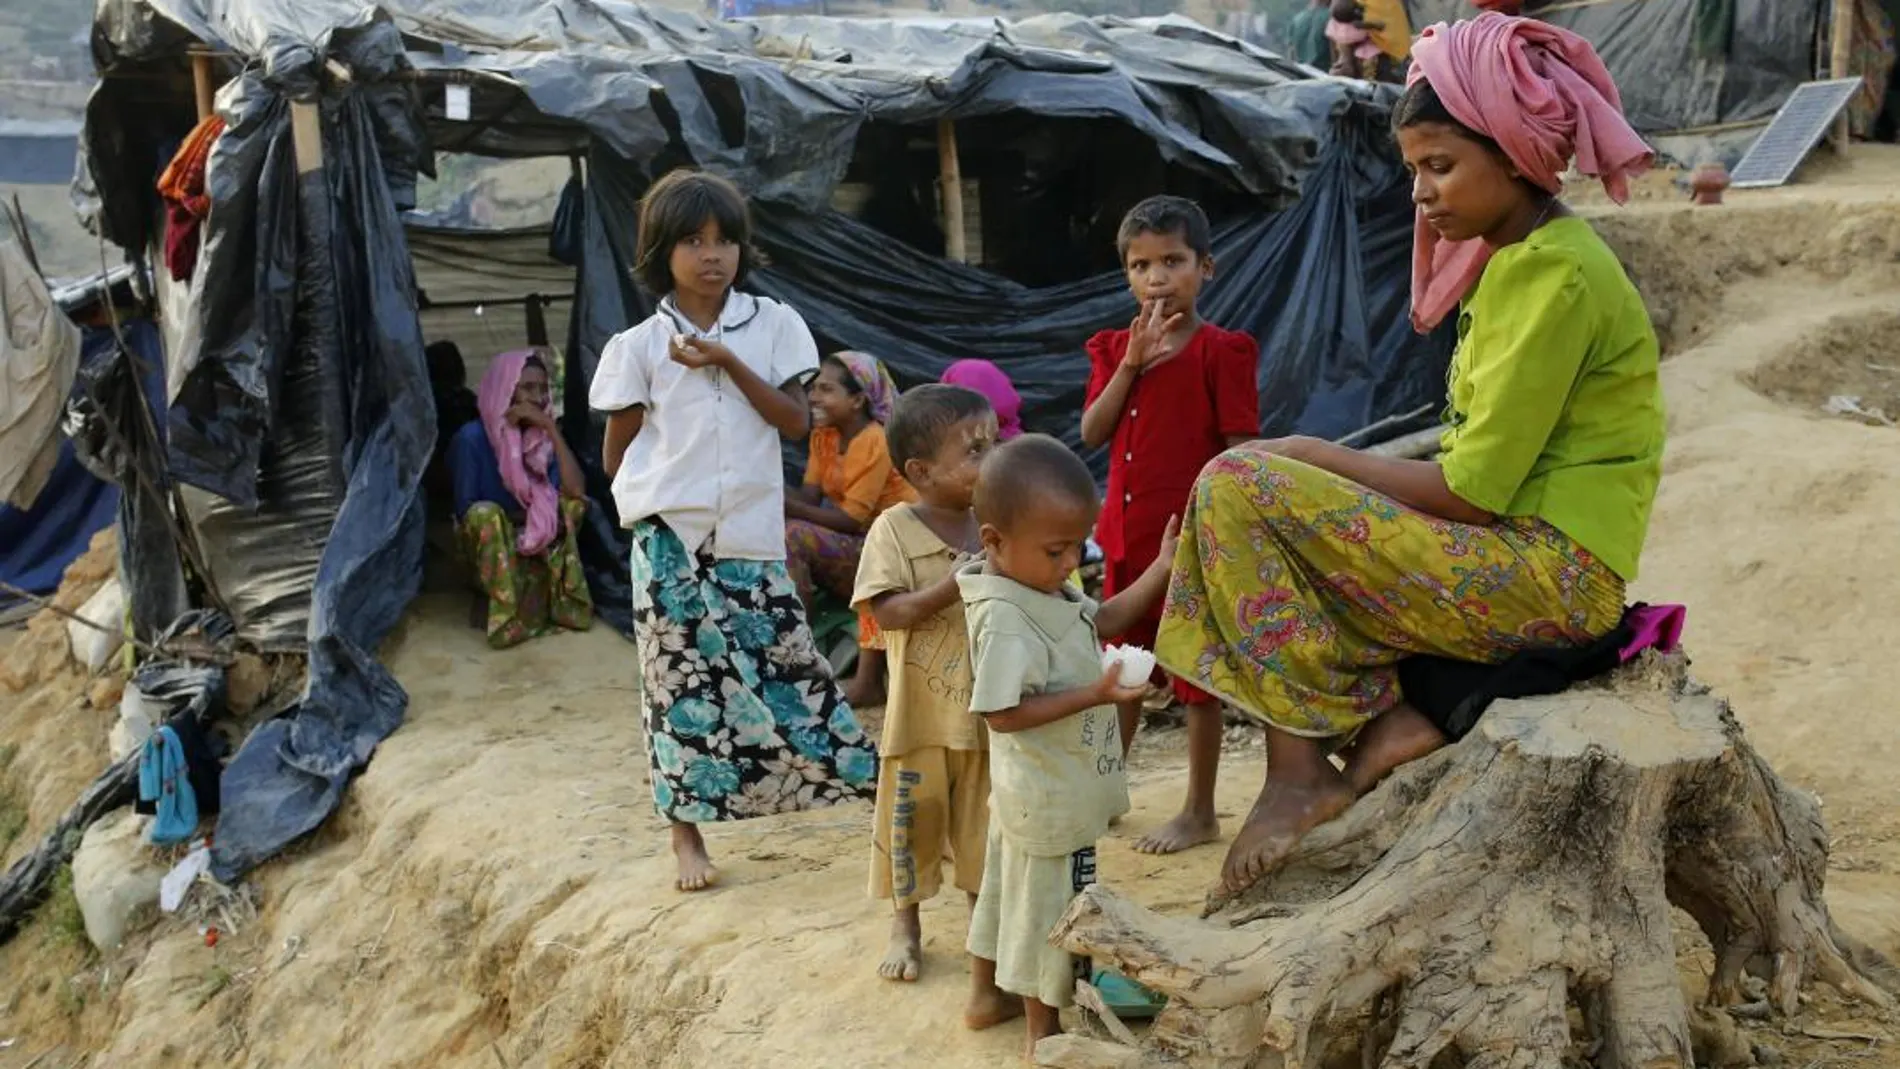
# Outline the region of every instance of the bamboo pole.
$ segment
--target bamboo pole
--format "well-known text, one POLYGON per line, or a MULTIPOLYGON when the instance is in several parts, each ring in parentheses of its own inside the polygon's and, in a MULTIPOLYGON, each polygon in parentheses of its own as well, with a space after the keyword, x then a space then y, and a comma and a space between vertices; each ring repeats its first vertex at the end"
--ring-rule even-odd
POLYGON ((962 263, 968 263, 968 254, 965 236, 965 218, 963 198, 963 187, 954 120, 944 119, 939 121, 937 135, 940 163, 940 183, 946 258, 962 263))
MULTIPOLYGON (((1858 0, 1832 0, 1830 75, 1836 79, 1851 77, 1855 6, 1858 0)), ((1833 144, 1838 153, 1845 155, 1848 147, 1850 126, 1847 109, 1843 109, 1833 128, 1833 144)))
POLYGON ((213 113, 215 105, 215 88, 213 84, 212 57, 209 53, 193 52, 190 57, 197 116, 198 120, 202 121, 213 113))

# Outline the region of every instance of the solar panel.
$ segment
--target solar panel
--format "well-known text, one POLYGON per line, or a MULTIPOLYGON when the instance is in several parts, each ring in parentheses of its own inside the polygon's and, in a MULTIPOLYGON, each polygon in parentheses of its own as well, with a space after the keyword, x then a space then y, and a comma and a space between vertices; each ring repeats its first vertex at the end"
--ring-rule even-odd
POLYGON ((1781 106, 1768 126, 1751 146, 1731 174, 1731 187, 1736 188, 1762 188, 1784 184, 1818 143, 1836 117, 1863 85, 1862 78, 1846 78, 1805 83, 1799 86, 1781 106))

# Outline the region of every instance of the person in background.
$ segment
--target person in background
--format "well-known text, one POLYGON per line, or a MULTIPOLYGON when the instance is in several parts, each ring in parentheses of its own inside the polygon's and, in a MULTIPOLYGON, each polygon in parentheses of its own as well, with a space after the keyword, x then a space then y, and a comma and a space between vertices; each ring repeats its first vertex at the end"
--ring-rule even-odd
POLYGON ((1311 4, 1294 15, 1289 29, 1291 57, 1299 62, 1322 71, 1330 71, 1334 58, 1331 44, 1326 34, 1327 24, 1331 16, 1329 0, 1312 0, 1311 4))
POLYGON ((451 439, 446 454, 462 547, 473 565, 479 589, 470 620, 485 630, 490 647, 507 648, 560 629, 585 630, 592 626, 593 608, 575 536, 587 513, 583 476, 554 419, 546 363, 535 350, 519 350, 495 356, 479 387, 477 420, 465 424, 451 439))
MULTIPOLYGON (((915 494, 892 463, 884 428, 898 396, 895 384, 879 360, 862 353, 846 351, 824 357, 810 393, 813 428, 803 486, 787 492, 785 503, 785 539, 787 567, 809 614, 821 588, 848 604, 856 578, 866 530, 877 517, 894 505, 915 500, 915 494)), ((859 656, 857 672, 846 690, 846 699, 856 709, 882 704, 885 655, 874 619, 868 612, 859 614, 859 656)))
POLYGON ((476 394, 467 387, 465 362, 456 342, 445 340, 429 344, 424 351, 436 416, 436 445, 425 473, 425 488, 431 502, 449 503, 453 496, 453 487, 447 467, 447 451, 451 440, 459 430, 480 418, 476 394))
POLYGON ((1024 433, 1020 418, 1022 402, 1008 375, 990 361, 981 359, 966 359, 952 363, 939 380, 944 384, 959 386, 974 391, 987 399, 996 416, 998 427, 998 442, 1008 442, 1024 433))
MULTIPOLYGON (((1210 225, 1194 201, 1165 196, 1142 201, 1126 215, 1117 240, 1126 276, 1140 309, 1129 329, 1100 333, 1086 344, 1092 365, 1080 435, 1089 447, 1110 446, 1107 498, 1095 536, 1104 553, 1103 594, 1109 598, 1138 580, 1156 560, 1169 518, 1181 515, 1201 468, 1227 447, 1258 436, 1257 344, 1247 334, 1225 330, 1200 319, 1197 302, 1202 285, 1213 277, 1210 225)), ((1214 794, 1222 731, 1220 706, 1208 693, 1173 679, 1174 697, 1187 707, 1189 762, 1187 798, 1179 815, 1135 845, 1143 853, 1173 853, 1219 837, 1214 794)), ((1116 641, 1152 649, 1160 616, 1159 605, 1126 633, 1106 632, 1116 641)), ((1134 701, 1121 709, 1122 741, 1131 743, 1141 706, 1134 701)))
POLYGON ((804 438, 811 418, 806 386, 820 369, 817 348, 803 319, 788 306, 738 290, 753 263, 750 214, 742 193, 714 175, 677 169, 653 184, 640 205, 635 270, 641 286, 659 302, 654 315, 607 343, 590 390, 590 407, 607 414, 602 456, 622 522, 631 530, 636 639, 651 786, 656 809, 669 823, 680 891, 697 892, 714 884, 716 873, 698 825, 867 800, 874 794, 878 758, 814 643, 801 601, 786 569, 781 441, 804 438))
POLYGON ((1267 778, 1223 865, 1223 889, 1237 894, 1275 869, 1309 831, 1343 812, 1396 767, 1446 744, 1445 734, 1404 700, 1396 667, 1416 653, 1494 665, 1523 650, 1583 646, 1616 628, 1638 564, 1662 470, 1665 431, 1657 340, 1643 301, 1610 246, 1557 198, 1571 158, 1620 202, 1653 154, 1622 116, 1618 92, 1602 62, 1583 38, 1543 22, 1484 13, 1469 21, 1429 28, 1413 46, 1414 68, 1392 118, 1416 206, 1412 322, 1421 333, 1459 315, 1441 455, 1428 460, 1382 457, 1302 436, 1247 444, 1221 455, 1200 475, 1189 507, 1157 650, 1159 662, 1266 724, 1267 778), (1343 771, 1329 758, 1343 744, 1343 771))

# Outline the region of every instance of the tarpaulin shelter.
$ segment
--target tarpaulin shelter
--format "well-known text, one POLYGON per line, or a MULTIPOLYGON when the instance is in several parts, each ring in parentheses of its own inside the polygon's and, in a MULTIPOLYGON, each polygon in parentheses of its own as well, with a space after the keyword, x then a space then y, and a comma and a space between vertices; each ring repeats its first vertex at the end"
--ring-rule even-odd
MULTIPOLYGON (((1520 13, 1575 32, 1593 43, 1618 85, 1628 117, 1638 130, 1651 136, 1700 132, 1732 124, 1766 121, 1799 84, 1815 78, 1817 38, 1826 11, 1825 0, 1646 0, 1642 4, 1599 0, 1529 0, 1520 13)), ((1470 17, 1479 9, 1469 0, 1407 0, 1414 29, 1470 17)))
MULTIPOLYGON (((309 689, 297 711, 258 728, 226 771, 214 869, 229 878, 319 824, 378 741, 399 723, 406 697, 372 655, 417 586, 423 523, 417 489, 433 435, 417 310, 425 259, 403 216, 437 151, 574 158, 576 176, 547 231, 547 261, 574 269, 566 350, 567 432, 591 464, 599 432, 583 402, 602 344, 648 311, 628 272, 637 200, 652 179, 680 164, 720 170, 752 194, 769 266, 755 285, 802 311, 823 345, 876 352, 908 386, 969 355, 996 359, 1018 383, 1028 425, 1074 438, 1086 370, 1084 339, 1133 315, 1111 244, 1117 218, 1140 197, 1165 190, 1198 196, 1220 222, 1209 318, 1260 336, 1263 432, 1337 434, 1442 397, 1446 337, 1418 338, 1405 325, 1411 218, 1406 186, 1385 130, 1393 90, 1327 78, 1189 22, 1046 16, 1015 23, 847 21, 799 17, 730 24, 608 0, 397 2, 371 6, 340 0, 102 0, 93 39, 101 80, 88 107, 81 186, 105 235, 133 250, 157 244, 152 179, 195 116, 193 92, 228 77, 215 102, 229 128, 211 153, 207 234, 172 360, 166 471, 193 494, 209 575, 251 638, 300 629, 310 655, 309 689), (970 208, 961 234, 940 227, 939 191, 970 208)), ((603 614, 625 620, 624 555, 612 520, 599 509, 583 546, 603 614)), ((496 240, 537 261, 520 236, 430 235, 438 248, 496 240)))

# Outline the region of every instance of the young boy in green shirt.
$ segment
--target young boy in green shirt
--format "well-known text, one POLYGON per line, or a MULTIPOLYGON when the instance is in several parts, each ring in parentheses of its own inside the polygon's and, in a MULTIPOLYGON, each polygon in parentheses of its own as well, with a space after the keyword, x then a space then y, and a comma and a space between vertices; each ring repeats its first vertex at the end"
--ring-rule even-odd
POLYGON ((1100 510, 1094 480, 1079 459, 1056 439, 1028 434, 992 451, 981 468, 973 498, 986 560, 967 565, 956 574, 968 618, 973 667, 970 707, 989 727, 992 795, 982 883, 971 925, 969 951, 995 964, 996 986, 1022 998, 1030 1057, 1038 1040, 1060 1032, 1057 1010, 1072 1003, 1075 980, 1087 963, 1049 945, 1049 936, 1076 892, 1094 881, 1096 843, 1112 819, 1129 809, 1116 702, 1138 699, 1144 688, 1122 686, 1118 665, 1103 666, 1100 633, 1120 634, 1164 596, 1178 528, 1171 520, 1157 560, 1134 584, 1098 606, 1068 582, 1100 510))

